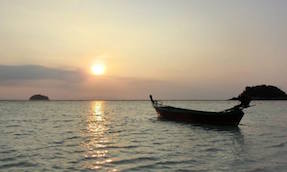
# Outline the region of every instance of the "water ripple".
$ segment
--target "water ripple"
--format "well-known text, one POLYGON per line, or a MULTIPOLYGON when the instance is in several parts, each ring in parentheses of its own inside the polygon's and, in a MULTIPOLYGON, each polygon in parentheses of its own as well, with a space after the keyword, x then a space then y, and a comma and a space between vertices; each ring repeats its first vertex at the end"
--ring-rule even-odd
POLYGON ((12 163, 0 165, 0 169, 14 168, 17 167, 35 167, 38 165, 30 162, 24 161, 21 162, 13 163, 12 163))
MULTIPOLYGON (((234 171, 238 172, 249 171, 286 171, 287 165, 286 134, 287 130, 286 123, 286 103, 279 102, 271 103, 259 103, 255 110, 247 111, 240 126, 233 128, 196 125, 160 120, 157 117, 149 102, 131 102, 77 101, 51 102, 0 102, 0 107, 6 107, 4 111, 0 109, 0 171, 107 171, 234 171), (280 111, 274 111, 274 105, 281 106, 280 111)), ((206 109, 210 107, 216 109, 230 105, 230 102, 217 102, 185 101, 183 102, 170 102, 180 106, 206 109)))

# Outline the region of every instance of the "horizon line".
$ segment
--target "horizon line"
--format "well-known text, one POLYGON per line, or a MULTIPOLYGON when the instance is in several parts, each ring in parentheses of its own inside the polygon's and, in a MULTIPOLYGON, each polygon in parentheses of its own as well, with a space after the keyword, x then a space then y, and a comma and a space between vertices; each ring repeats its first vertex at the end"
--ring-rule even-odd
MULTIPOLYGON (((150 101, 150 99, 50 99, 49 101, 150 101)), ((229 99, 158 99, 158 101, 227 101, 231 99, 229 99)), ((32 101, 28 99, 27 99, 0 99, 0 101, 32 101)), ((48 100, 31 100, 33 101, 32 102, 42 101, 46 101, 48 100)))

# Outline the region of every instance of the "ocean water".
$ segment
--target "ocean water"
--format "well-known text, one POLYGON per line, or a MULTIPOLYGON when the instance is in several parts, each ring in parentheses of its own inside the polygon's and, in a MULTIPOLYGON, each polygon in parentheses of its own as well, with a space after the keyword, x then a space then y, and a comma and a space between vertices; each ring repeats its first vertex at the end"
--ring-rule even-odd
MULTIPOLYGON (((255 172, 264 171, 283 172, 287 171, 287 101, 258 101, 252 102, 255 106, 245 110, 245 115, 238 127, 224 127, 204 126, 159 120, 149 101, 52 101, 48 102, 10 101, 0 101, 0 171, 146 171, 222 171, 255 172)), ((175 106, 203 110, 218 111, 232 106, 237 103, 233 101, 170 101, 164 103, 175 106)))

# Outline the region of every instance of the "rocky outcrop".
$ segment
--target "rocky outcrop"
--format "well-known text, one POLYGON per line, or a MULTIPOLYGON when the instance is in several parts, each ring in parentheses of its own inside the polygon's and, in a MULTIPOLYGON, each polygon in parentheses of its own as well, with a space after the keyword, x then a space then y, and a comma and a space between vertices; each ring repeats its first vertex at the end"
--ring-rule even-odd
POLYGON ((245 95, 249 96, 252 100, 287 100, 287 94, 283 91, 275 86, 269 85, 257 85, 259 86, 246 87, 244 91, 237 97, 232 98, 231 100, 238 100, 241 95, 245 95))
POLYGON ((37 94, 38 95, 34 95, 29 98, 30 101, 48 101, 49 99, 49 97, 43 95, 37 94))

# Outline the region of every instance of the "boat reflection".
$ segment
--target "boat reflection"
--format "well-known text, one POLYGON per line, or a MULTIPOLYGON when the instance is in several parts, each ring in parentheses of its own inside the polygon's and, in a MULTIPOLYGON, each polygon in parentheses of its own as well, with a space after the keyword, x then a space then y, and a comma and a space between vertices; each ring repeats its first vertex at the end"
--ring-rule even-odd
POLYGON ((242 132, 241 128, 237 126, 236 127, 228 126, 223 126, 203 125, 191 125, 192 131, 204 138, 204 142, 207 143, 213 143, 212 145, 208 145, 213 149, 215 150, 217 149, 219 151, 212 153, 215 155, 216 153, 221 156, 224 156, 224 158, 235 164, 240 160, 244 158, 245 153, 247 152, 245 142, 244 136, 244 132, 242 132))
MULTIPOLYGON (((95 170, 104 168, 107 164, 112 162, 112 160, 106 147, 109 142, 109 138, 107 137, 106 133, 109 128, 107 119, 105 116, 104 110, 105 106, 105 102, 103 101, 93 101, 95 102, 91 102, 89 114, 87 116, 87 124, 86 133, 87 139, 85 143, 83 145, 86 151, 85 152, 85 158, 86 162, 85 167, 89 169, 95 170)), ((116 169, 105 169, 105 171, 116 171, 116 169)))

